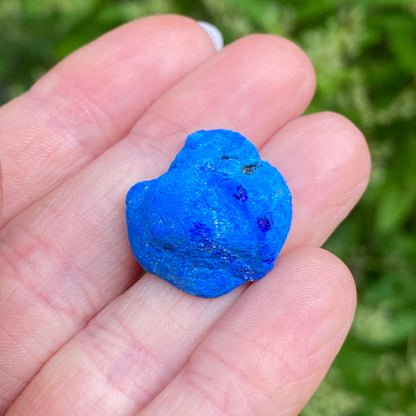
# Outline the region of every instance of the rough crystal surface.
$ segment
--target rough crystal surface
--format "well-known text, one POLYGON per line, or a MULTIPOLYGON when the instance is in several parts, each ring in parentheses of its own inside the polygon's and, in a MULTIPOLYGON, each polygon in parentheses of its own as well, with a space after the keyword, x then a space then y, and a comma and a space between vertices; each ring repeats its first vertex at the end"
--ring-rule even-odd
POLYGON ((256 147, 240 134, 229 130, 202 130, 189 135, 183 148, 178 154, 167 172, 157 179, 137 183, 128 192, 126 202, 126 214, 130 244, 137 259, 144 269, 162 278, 183 291, 193 295, 210 298, 225 294, 241 284, 261 278, 272 268, 289 232, 292 217, 291 194, 281 174, 267 162, 261 160, 256 147))

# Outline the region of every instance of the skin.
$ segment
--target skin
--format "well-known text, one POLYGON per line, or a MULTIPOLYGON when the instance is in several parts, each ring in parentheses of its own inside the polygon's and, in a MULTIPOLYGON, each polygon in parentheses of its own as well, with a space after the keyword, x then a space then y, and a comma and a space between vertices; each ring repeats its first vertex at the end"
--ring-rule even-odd
POLYGON ((301 116, 314 94, 315 77, 310 61, 295 44, 267 34, 245 37, 217 52, 205 31, 196 22, 178 15, 143 18, 114 30, 66 58, 25 93, 0 109, 0 139, 3 197, 0 248, 0 415, 35 415, 297 415, 319 385, 347 335, 354 313, 356 298, 354 282, 346 266, 333 255, 319 248, 354 206, 366 187, 370 168, 369 152, 361 132, 342 116, 330 112, 301 116), (293 193, 293 222, 289 237, 273 270, 261 280, 216 299, 201 299, 182 293, 150 273, 137 280, 142 271, 129 250, 124 215, 124 197, 130 187, 138 181, 151 179, 165 172, 190 131, 223 127, 241 132, 259 148, 262 158, 279 168, 293 193))

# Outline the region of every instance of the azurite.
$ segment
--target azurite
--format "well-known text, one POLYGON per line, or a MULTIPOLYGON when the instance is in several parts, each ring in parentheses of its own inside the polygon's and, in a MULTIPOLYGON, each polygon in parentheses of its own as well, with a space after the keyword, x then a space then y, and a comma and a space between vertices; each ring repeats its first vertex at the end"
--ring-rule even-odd
POLYGON ((267 162, 261 160, 255 146, 239 133, 227 130, 202 130, 189 135, 184 146, 171 165, 167 173, 154 180, 137 183, 128 192, 126 202, 126 212, 129 240, 135 256, 144 269, 164 279, 181 290, 190 294, 208 298, 223 295, 240 285, 263 277, 272 267, 285 241, 290 228, 292 215, 291 194, 281 174, 267 162))

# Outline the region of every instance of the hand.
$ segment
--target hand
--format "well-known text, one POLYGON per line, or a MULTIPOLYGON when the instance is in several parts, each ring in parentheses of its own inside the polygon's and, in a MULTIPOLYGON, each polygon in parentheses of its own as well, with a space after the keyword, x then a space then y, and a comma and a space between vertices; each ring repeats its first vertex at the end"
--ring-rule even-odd
POLYGON ((217 53, 205 31, 193 21, 180 16, 149 17, 123 26, 74 53, 38 81, 30 91, 2 107, 0 114, 0 135, 3 182, 3 224, 0 248, 0 414, 15 415, 205 415, 296 415, 320 383, 347 334, 355 309, 355 287, 350 273, 338 258, 319 248, 356 203, 365 188, 369 173, 369 154, 361 133, 343 117, 330 112, 301 116, 312 97, 315 83, 312 66, 301 50, 285 39, 259 34, 239 40, 217 53), (130 185, 163 174, 191 131, 215 128, 235 129, 250 139, 260 150, 262 158, 277 166, 293 193, 293 222, 289 237, 273 271, 259 281, 216 299, 203 299, 184 294, 157 277, 147 274, 137 281, 141 271, 128 245, 123 203, 130 185))

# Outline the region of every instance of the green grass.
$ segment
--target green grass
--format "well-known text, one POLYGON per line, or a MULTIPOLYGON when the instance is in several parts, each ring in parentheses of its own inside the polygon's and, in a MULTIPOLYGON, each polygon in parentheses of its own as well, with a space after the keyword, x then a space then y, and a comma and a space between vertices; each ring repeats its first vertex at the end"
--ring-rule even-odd
POLYGON ((316 95, 308 112, 330 110, 342 113, 358 125, 368 139, 373 161, 373 172, 368 190, 357 207, 326 244, 327 248, 342 258, 352 270, 358 287, 358 309, 351 333, 323 384, 303 412, 303 416, 400 416, 416 414, 415 394, 416 384, 416 218, 413 214, 416 200, 416 2, 412 0, 321 0, 317 2, 305 0, 289 1, 255 0, 170 0, 119 1, 101 0, 1 0, 0 5, 0 103, 5 102, 27 89, 36 79, 56 62, 73 50, 119 24, 145 15, 157 13, 180 13, 216 24, 222 30, 226 43, 251 32, 265 32, 288 37, 305 49, 316 68, 318 82, 316 95))

